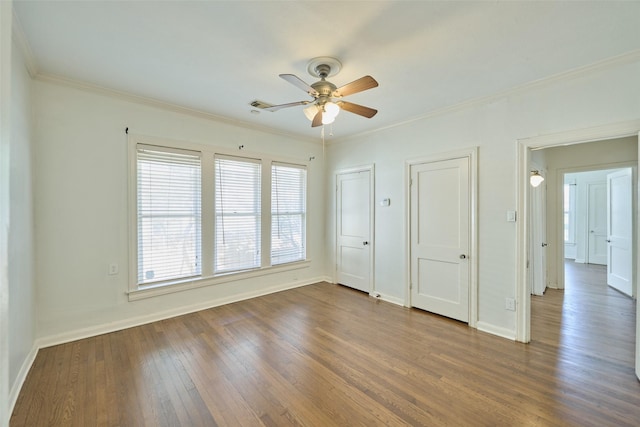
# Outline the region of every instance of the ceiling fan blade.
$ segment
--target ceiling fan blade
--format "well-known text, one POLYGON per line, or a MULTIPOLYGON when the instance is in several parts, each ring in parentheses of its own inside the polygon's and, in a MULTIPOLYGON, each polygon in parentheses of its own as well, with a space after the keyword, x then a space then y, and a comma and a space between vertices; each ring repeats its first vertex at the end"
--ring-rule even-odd
POLYGON ((346 96, 363 91, 369 89, 374 88, 378 86, 378 82, 374 78, 370 76, 365 76, 361 78, 345 85, 337 89, 333 93, 333 97, 341 97, 346 96))
POLYGON ((370 118, 376 115, 378 111, 374 109, 364 106, 352 103, 345 101, 341 101, 337 103, 340 107, 346 111, 363 116, 363 117, 370 118))
POLYGON ((305 82, 298 77, 292 74, 280 74, 279 76, 283 79, 305 91, 314 98, 320 94, 305 82))
POLYGON ((322 125, 322 112, 320 109, 317 114, 314 116, 311 127, 317 127, 322 125))
POLYGON ((276 105, 275 105, 268 107, 262 108, 265 110, 274 112, 279 110, 283 108, 286 108, 296 106, 309 104, 312 101, 300 101, 296 102, 276 105))

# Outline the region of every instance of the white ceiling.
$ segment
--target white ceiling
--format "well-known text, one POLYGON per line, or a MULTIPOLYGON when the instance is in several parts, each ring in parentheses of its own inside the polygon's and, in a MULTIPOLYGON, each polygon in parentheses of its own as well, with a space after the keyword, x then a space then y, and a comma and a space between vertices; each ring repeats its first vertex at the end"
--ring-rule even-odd
POLYGON ((368 74, 378 81, 380 87, 349 96, 347 100, 380 110, 371 120, 343 111, 332 126, 335 139, 391 126, 467 100, 482 97, 631 52, 640 50, 640 1, 559 2, 407 1, 15 1, 14 10, 31 51, 32 64, 40 75, 61 77, 133 94, 224 117, 251 126, 265 127, 299 136, 318 137, 320 128, 311 128, 300 107, 251 115, 249 103, 255 98, 275 104, 311 99, 306 93, 278 77, 282 73, 294 73, 309 84, 316 80, 306 72, 307 61, 318 56, 334 56, 344 64, 341 72, 328 80, 340 86, 368 74))

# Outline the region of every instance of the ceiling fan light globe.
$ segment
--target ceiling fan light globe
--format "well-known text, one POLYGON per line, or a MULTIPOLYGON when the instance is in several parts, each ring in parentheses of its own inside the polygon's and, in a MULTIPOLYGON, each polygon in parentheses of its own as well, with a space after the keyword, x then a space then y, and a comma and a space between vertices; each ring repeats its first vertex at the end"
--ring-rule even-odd
POLYGON ((530 183, 533 187, 537 187, 544 181, 544 177, 540 175, 537 171, 535 171, 531 174, 530 179, 530 183))
POLYGON ((303 111, 306 117, 311 121, 312 121, 318 111, 318 107, 314 104, 311 105, 303 109, 303 111))
POLYGON ((324 124, 324 125, 333 123, 335 120, 335 116, 330 115, 325 112, 325 113, 322 114, 322 124, 324 124))
POLYGON ((325 102, 324 109, 325 113, 335 118, 339 113, 340 111, 340 107, 335 103, 331 102, 327 102, 326 104, 325 102))

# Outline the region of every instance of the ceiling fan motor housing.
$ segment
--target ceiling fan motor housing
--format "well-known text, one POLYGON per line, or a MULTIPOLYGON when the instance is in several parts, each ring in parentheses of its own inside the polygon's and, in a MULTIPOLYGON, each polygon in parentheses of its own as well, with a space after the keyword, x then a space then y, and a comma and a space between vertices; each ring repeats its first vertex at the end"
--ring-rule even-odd
POLYGON ((327 102, 330 101, 332 93, 338 88, 331 82, 327 81, 323 79, 319 81, 312 84, 311 87, 318 92, 317 100, 317 104, 322 105, 327 102))

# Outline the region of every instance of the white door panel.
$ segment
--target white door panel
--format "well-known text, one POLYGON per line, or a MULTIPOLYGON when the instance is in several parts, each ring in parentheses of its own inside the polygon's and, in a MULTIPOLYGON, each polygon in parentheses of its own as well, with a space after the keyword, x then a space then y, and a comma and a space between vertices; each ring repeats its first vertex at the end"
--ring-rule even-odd
MULTIPOLYGON (((531 239, 532 249, 530 253, 532 285, 531 293, 537 295, 543 295, 547 287, 547 274, 546 251, 547 244, 546 231, 546 183, 544 182, 537 187, 531 189, 532 216, 531 223, 531 239)), ((544 176, 546 171, 538 170, 544 176)))
POLYGON ((607 186, 603 183, 589 184, 588 189, 588 243, 587 262, 593 264, 599 264, 603 265, 607 263, 607 251, 608 247, 607 240, 607 186))
POLYGON ((411 305, 432 312, 463 321, 469 322, 469 285, 470 281, 468 257, 469 247, 470 192, 469 179, 469 158, 455 159, 411 165, 411 220, 411 305))
POLYGON ((371 254, 372 248, 371 235, 371 204, 372 200, 371 187, 371 171, 367 170, 337 174, 337 216, 336 220, 337 232, 337 244, 336 279, 338 283, 369 293, 372 291, 371 276, 371 254))
POLYGON ((632 170, 629 168, 607 175, 607 222, 608 258, 607 279, 608 285, 632 297, 632 170))

